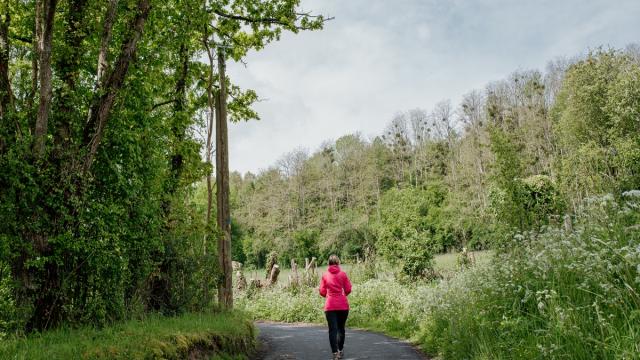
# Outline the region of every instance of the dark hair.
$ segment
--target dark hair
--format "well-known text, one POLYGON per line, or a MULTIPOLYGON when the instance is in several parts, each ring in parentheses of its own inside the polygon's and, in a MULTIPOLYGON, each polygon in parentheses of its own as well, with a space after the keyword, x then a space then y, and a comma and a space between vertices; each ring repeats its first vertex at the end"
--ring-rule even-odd
POLYGON ((337 255, 334 254, 330 255, 330 256, 328 261, 329 265, 339 265, 340 263, 340 261, 337 255))

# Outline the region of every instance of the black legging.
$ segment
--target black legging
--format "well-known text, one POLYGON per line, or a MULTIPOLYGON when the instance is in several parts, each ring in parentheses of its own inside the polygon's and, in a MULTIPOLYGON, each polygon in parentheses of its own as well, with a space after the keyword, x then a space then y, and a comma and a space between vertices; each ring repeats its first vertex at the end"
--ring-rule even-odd
POLYGON ((347 310, 334 310, 332 311, 325 311, 326 318, 328 323, 329 331, 329 339, 333 354, 343 349, 345 338, 345 326, 347 319, 349 311, 347 310))

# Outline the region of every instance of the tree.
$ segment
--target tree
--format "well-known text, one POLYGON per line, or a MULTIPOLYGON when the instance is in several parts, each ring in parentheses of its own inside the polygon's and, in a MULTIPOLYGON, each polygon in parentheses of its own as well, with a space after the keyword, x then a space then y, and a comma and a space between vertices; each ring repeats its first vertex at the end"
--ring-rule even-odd
POLYGON ((16 288, 16 306, 26 309, 21 325, 28 330, 44 329, 64 322, 100 324, 127 316, 133 301, 142 301, 141 307, 171 313, 204 306, 198 289, 218 275, 210 259, 213 252, 205 240, 206 220, 191 201, 192 185, 212 170, 200 160, 200 144, 195 134, 199 115, 211 107, 207 98, 222 88, 232 95, 227 107, 229 118, 234 121, 258 117, 250 107, 257 97, 254 91, 240 89, 213 68, 200 64, 200 52, 208 46, 216 51, 224 44, 223 57, 239 60, 251 49, 259 50, 286 30, 319 29, 326 19, 298 11, 299 1, 239 1, 231 5, 224 1, 180 0, 157 1, 39 0, 0 3, 0 187, 0 235, 16 288))

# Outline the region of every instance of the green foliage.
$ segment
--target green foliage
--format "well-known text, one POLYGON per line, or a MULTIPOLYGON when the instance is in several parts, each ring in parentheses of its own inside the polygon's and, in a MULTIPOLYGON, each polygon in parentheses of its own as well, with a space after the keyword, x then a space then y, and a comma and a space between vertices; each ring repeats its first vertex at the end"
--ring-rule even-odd
POLYGON ((278 263, 278 253, 274 251, 271 251, 267 256, 266 265, 266 269, 265 278, 269 278, 271 273, 272 268, 278 263))
POLYGON ((588 195, 609 192, 619 192, 640 187, 638 174, 638 134, 640 130, 637 119, 640 112, 640 94, 637 89, 640 84, 640 66, 632 57, 620 52, 599 50, 589 55, 586 59, 575 64, 567 71, 566 77, 554 108, 555 128, 564 156, 559 158, 558 164, 559 176, 563 191, 573 198, 573 206, 588 195))
POLYGON ((558 189, 554 181, 549 176, 543 175, 533 175, 521 181, 523 199, 522 202, 530 224, 539 227, 544 224, 547 224, 550 216, 558 216, 564 213, 565 207, 564 202, 558 189))
POLYGON ((640 233, 636 227, 640 217, 638 191, 626 193, 624 203, 618 205, 611 197, 591 198, 579 212, 575 231, 567 234, 563 229, 549 228, 541 233, 519 235, 514 239, 511 251, 498 255, 491 268, 469 272, 449 282, 440 284, 426 301, 427 308, 419 339, 428 351, 450 358, 484 359, 488 356, 495 358, 565 358, 588 359, 633 358, 638 351, 638 333, 634 330, 640 326, 640 320, 636 315, 640 309, 638 262, 640 258, 640 233))
POLYGON ((494 129, 491 133, 491 149, 496 158, 492 179, 493 181, 493 186, 490 190, 489 196, 491 207, 494 212, 494 215, 500 223, 520 229, 526 229, 525 219, 527 215, 523 205, 523 191, 522 184, 519 180, 522 175, 522 169, 519 156, 518 157, 519 150, 517 146, 502 129, 494 129))
POLYGON ((380 220, 377 225, 378 233, 377 249, 386 260, 394 264, 399 264, 403 274, 413 278, 426 276, 431 269, 431 263, 433 251, 442 251, 448 244, 442 230, 438 228, 442 222, 442 215, 441 208, 446 196, 446 191, 442 184, 435 183, 430 185, 424 190, 412 188, 392 189, 386 192, 381 200, 380 220))
POLYGON ((318 246, 319 240, 319 232, 314 229, 304 229, 299 231, 298 231, 293 234, 293 248, 290 253, 289 261, 282 261, 285 263, 289 263, 291 259, 297 259, 299 260, 307 258, 317 257, 319 252, 318 246))
MULTIPOLYGON (((282 32, 321 29, 325 18, 298 11, 300 1, 276 0, 209 1, 191 0, 105 2, 96 0, 78 1, 14 2, 2 9, 3 24, 13 36, 1 45, 8 48, 9 83, 0 82, 2 120, 0 124, 0 309, 0 331, 41 330, 65 324, 103 326, 117 320, 141 316, 150 311, 173 314, 210 307, 218 273, 214 230, 205 220, 203 205, 191 186, 211 172, 211 166, 201 161, 201 140, 196 131, 205 124, 208 90, 219 86, 201 60, 203 51, 225 45, 222 51, 237 61, 251 49, 259 49, 278 39, 282 32), (36 4, 53 4, 52 34, 35 39, 34 19, 46 12, 36 10, 36 4), (32 45, 40 41, 52 50, 50 64, 32 45), (45 89, 46 81, 38 83, 39 71, 52 74, 52 89, 45 89), (101 78, 97 78, 99 54, 104 55, 101 78), (109 4, 114 4, 112 27, 108 26, 109 4), (39 87, 52 94, 51 99, 38 95, 39 87), (9 282, 4 263, 12 271, 9 282), (12 104, 4 104, 8 93, 12 104)), ((249 107, 259 98, 255 92, 230 84, 229 114, 232 121, 258 119, 257 113, 249 107)), ((242 260, 244 249, 237 245, 232 252, 242 260)))
POLYGON ((0 340, 5 339, 8 335, 13 333, 20 328, 17 305, 16 306, 13 294, 15 290, 12 284, 12 282, 7 264, 1 263, 0 261, 0 340))

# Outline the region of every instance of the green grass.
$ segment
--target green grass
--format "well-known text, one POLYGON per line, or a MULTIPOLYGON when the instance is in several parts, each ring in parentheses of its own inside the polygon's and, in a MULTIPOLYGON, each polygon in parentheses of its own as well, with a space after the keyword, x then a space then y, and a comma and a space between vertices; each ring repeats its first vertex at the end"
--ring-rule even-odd
MULTIPOLYGON (((458 271, 457 259, 459 254, 454 252, 451 253, 439 254, 434 257, 434 270, 441 272, 447 272, 458 271)), ((476 264, 481 265, 487 264, 490 260, 493 253, 494 252, 487 250, 483 251, 474 251, 473 254, 476 260, 476 264)))
POLYGON ((243 313, 237 312, 211 314, 197 313, 168 318, 160 316, 151 316, 141 321, 129 321, 101 329, 87 328, 53 330, 23 338, 6 340, 0 344, 0 359, 50 360, 61 359, 184 359, 192 356, 196 358, 239 359, 245 358, 256 348, 255 328, 249 319, 243 313))
MULTIPOLYGON (((266 271, 267 270, 263 269, 245 269, 244 274, 247 280, 254 278, 259 279, 265 279, 266 271)), ((280 266, 280 272, 278 278, 279 282, 284 281, 288 281, 288 277, 291 273, 291 269, 287 267, 280 266)), ((327 265, 317 267, 316 273, 320 275, 326 271, 328 267, 327 265)), ((342 264, 341 267, 343 270, 348 272, 352 265, 350 264, 342 264)), ((304 272, 304 265, 301 269, 299 266, 298 273, 301 276, 304 272)))

